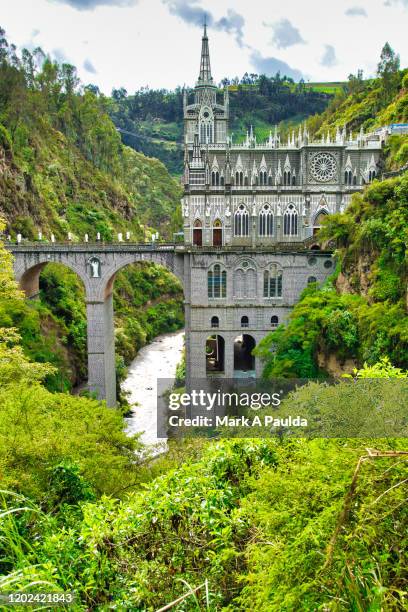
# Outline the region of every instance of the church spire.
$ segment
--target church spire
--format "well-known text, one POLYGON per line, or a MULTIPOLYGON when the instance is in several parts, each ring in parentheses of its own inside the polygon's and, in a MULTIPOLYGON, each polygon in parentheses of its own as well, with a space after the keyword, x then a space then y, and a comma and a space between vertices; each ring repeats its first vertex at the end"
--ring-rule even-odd
POLYGON ((204 26, 204 31, 202 39, 202 46, 200 68, 200 72, 198 82, 200 84, 213 84, 213 79, 211 73, 209 49, 207 31, 207 25, 205 19, 204 26))

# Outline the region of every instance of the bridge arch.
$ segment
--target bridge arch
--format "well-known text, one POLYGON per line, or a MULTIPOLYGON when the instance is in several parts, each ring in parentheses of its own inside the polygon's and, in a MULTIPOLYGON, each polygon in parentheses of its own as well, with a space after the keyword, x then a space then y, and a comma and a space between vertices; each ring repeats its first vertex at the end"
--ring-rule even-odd
POLYGON ((183 270, 182 266, 177 264, 176 256, 172 252, 162 251, 156 252, 147 252, 124 254, 114 258, 110 261, 102 262, 102 272, 100 280, 96 289, 93 294, 95 299, 100 300, 104 300, 112 294, 115 278, 118 272, 130 265, 139 263, 154 264, 163 266, 175 275, 183 285, 183 270))
POLYGON ((16 258, 14 265, 15 277, 21 289, 25 294, 27 298, 35 298, 39 293, 39 281, 42 270, 50 263, 60 264, 73 272, 80 278, 83 283, 86 293, 88 293, 89 285, 89 276, 84 271, 82 266, 66 258, 57 259, 48 257, 47 254, 41 254, 35 258, 35 260, 16 258))
POLYGON ((174 245, 121 245, 109 246, 86 244, 61 244, 53 245, 41 244, 10 245, 9 249, 14 256, 14 265, 15 277, 28 298, 32 298, 39 294, 39 280, 42 269, 49 263, 61 264, 77 274, 82 281, 85 289, 87 321, 88 388, 101 399, 105 399, 108 406, 115 406, 116 398, 115 344, 113 301, 113 284, 117 272, 129 265, 141 262, 158 264, 167 268, 183 283, 184 261, 183 255, 175 253, 174 245))

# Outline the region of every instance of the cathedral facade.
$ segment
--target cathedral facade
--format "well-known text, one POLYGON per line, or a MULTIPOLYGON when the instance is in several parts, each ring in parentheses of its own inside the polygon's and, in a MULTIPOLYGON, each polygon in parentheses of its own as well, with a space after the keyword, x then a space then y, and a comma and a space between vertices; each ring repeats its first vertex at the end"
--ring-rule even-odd
POLYGON ((269 332, 285 321, 291 309, 308 283, 322 283, 333 271, 334 263, 330 253, 318 250, 312 239, 325 215, 343 211, 354 194, 377 176, 382 143, 379 135, 347 134, 345 128, 339 129, 333 139, 329 134, 316 143, 303 126, 283 143, 277 129, 272 130, 266 142, 258 143, 251 127, 243 142, 234 144, 228 130, 230 107, 228 88, 220 95, 211 73, 208 39, 205 28, 203 35, 199 78, 192 94, 184 93, 184 164, 182 209, 184 230, 187 378, 223 377, 238 378, 259 375, 262 367, 252 355, 252 349, 269 332))

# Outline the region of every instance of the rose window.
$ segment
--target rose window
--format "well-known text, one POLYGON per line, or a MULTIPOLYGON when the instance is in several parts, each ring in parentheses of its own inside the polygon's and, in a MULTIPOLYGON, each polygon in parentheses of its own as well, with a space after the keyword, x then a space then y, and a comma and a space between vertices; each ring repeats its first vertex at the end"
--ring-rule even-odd
POLYGON ((312 159, 310 168, 312 177, 320 182, 327 182, 331 180, 335 177, 337 169, 336 161, 332 154, 326 153, 318 153, 312 159))

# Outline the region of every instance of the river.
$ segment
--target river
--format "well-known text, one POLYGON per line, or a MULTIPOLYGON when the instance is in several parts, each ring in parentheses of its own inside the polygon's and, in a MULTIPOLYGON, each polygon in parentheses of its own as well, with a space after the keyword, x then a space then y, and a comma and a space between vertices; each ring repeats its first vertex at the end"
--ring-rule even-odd
POLYGON ((178 332, 161 335, 140 350, 128 369, 127 379, 122 384, 122 389, 129 393, 128 398, 129 402, 136 405, 133 409, 133 414, 127 418, 127 432, 131 434, 142 432, 141 441, 145 444, 150 445, 161 443, 165 446, 165 440, 157 438, 156 431, 157 383, 157 378, 174 378, 177 365, 181 361, 184 342, 184 330, 178 332))

